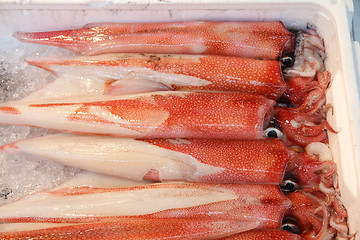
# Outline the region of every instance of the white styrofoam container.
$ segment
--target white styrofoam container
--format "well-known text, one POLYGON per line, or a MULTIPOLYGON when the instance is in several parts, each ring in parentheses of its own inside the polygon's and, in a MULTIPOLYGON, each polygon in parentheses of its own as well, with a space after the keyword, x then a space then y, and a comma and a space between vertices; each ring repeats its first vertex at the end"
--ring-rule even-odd
POLYGON ((341 130, 337 135, 330 133, 330 143, 334 158, 338 166, 339 179, 343 202, 349 213, 349 222, 352 233, 360 231, 360 117, 359 90, 355 76, 359 76, 356 60, 355 47, 351 39, 351 6, 340 0, 230 0, 226 1, 206 0, 125 0, 102 1, 80 0, 20 0, 0 1, 0 40, 4 38, 11 38, 13 31, 45 31, 79 27, 92 22, 144 22, 177 21, 196 20, 235 21, 249 21, 282 20, 288 28, 304 29, 310 23, 316 26, 319 33, 324 39, 327 52, 326 66, 333 76, 333 83, 327 94, 327 102, 334 106, 334 114, 329 114, 328 118, 331 125, 336 129, 341 130))

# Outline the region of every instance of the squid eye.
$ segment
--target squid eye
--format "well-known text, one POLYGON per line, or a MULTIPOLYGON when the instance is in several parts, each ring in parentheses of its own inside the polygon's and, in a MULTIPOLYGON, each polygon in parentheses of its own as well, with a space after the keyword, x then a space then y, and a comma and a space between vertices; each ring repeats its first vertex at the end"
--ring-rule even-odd
POLYGON ((293 223, 283 223, 281 227, 281 231, 282 230, 288 231, 295 234, 299 234, 300 232, 300 230, 298 226, 293 223))
POLYGON ((297 223, 296 219, 290 216, 286 216, 283 220, 282 224, 281 229, 282 230, 288 231, 295 234, 299 234, 300 233, 300 229, 297 223))
POLYGON ((293 192, 299 188, 299 186, 294 180, 290 179, 287 179, 283 181, 280 185, 280 187, 283 192, 293 192))
POLYGON ((288 67, 293 65, 294 62, 292 58, 290 57, 284 57, 280 59, 280 60, 284 67, 288 67))
POLYGON ((281 138, 283 137, 283 133, 278 129, 271 127, 272 128, 268 128, 264 130, 264 135, 265 137, 274 138, 281 138))

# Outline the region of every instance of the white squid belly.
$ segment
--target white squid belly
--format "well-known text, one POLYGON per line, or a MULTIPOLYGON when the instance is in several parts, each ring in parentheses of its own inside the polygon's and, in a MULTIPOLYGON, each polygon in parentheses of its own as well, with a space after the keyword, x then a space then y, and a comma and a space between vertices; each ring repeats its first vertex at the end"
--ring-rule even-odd
MULTIPOLYGON (((16 153, 29 154, 35 157, 55 161, 62 164, 99 173, 131 179, 140 180, 151 170, 157 170, 160 179, 173 180, 196 180, 204 176, 219 173, 224 169, 202 163, 193 156, 183 153, 159 147, 144 141, 128 138, 122 138, 98 136, 86 136, 67 134, 55 134, 21 141, 3 146, 1 150, 12 153, 16 153)), ((166 141, 176 141, 171 138, 166 141)), ((184 139, 181 144, 186 144, 184 139)))

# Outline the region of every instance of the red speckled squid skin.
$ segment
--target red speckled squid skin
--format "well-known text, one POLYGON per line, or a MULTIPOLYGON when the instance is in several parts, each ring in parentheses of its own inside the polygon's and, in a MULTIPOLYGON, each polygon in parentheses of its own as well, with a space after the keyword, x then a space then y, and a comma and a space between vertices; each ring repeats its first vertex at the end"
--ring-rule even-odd
MULTIPOLYGON (((141 140, 156 146, 174 151, 183 153, 192 156, 200 162, 207 165, 223 169, 218 173, 187 179, 178 179, 188 181, 225 183, 274 184, 280 184, 283 180, 286 166, 295 153, 286 148, 280 139, 239 140, 229 140, 199 139, 187 139, 188 144, 182 144, 162 139, 144 139, 141 140)), ((156 170, 145 175, 144 179, 159 181, 175 180, 177 179, 159 179, 158 175, 156 170)))
POLYGON ((38 230, 33 230, 16 232, 0 233, 1 240, 19 239, 48 240, 67 239, 100 240, 121 239, 126 240, 130 239, 137 240, 162 239, 205 239, 213 239, 239 232, 243 227, 235 221, 216 221, 204 220, 200 221, 196 219, 122 219, 110 222, 90 223, 50 228, 38 230))
POLYGON ((239 92, 243 93, 258 94, 274 100, 278 100, 286 89, 281 70, 281 65, 280 61, 268 60, 248 59, 244 58, 223 56, 186 55, 136 54, 108 54, 97 56, 86 56, 67 58, 35 58, 26 60, 29 64, 37 66, 53 72, 59 76, 63 75, 68 76, 76 75, 80 72, 81 76, 85 72, 93 76, 96 76, 103 72, 105 86, 107 79, 120 80, 128 74, 133 71, 135 75, 130 77, 130 81, 136 81, 137 75, 154 82, 163 84, 173 90, 187 90, 220 91, 239 92))
POLYGON ((16 233, 2 233, 0 237, 15 236, 23 236, 27 234, 35 237, 41 235, 47 236, 67 233, 81 237, 82 233, 92 239, 98 238, 97 231, 112 236, 137 236, 141 239, 141 235, 150 236, 167 237, 186 234, 183 239, 198 239, 197 237, 191 238, 191 234, 199 233, 200 239, 206 239, 218 237, 223 237, 233 234, 254 229, 279 229, 286 210, 290 207, 291 203, 283 194, 278 186, 272 185, 218 184, 192 183, 163 183, 123 188, 112 188, 68 187, 44 193, 33 200, 23 199, 17 202, 9 210, 9 205, 1 207, 0 220, 8 222, 53 223, 67 223, 71 225, 63 228, 52 228, 16 233), (144 214, 139 213, 138 209, 128 208, 130 201, 135 206, 139 204, 149 206, 144 208, 138 207, 144 211, 149 207, 154 210, 154 204, 159 197, 167 198, 166 202, 162 201, 159 206, 155 206, 156 212, 144 214), (154 222, 154 226, 163 223, 165 230, 160 230, 155 227, 148 227, 154 222), (13 209, 21 206, 24 208, 14 212, 13 209), (54 203, 60 208, 53 209, 54 203), (112 231, 116 229, 125 231, 112 231), (121 214, 125 209, 125 215, 121 214), (54 198, 59 202, 54 202, 54 198))
POLYGON ((314 187, 324 184, 328 186, 337 166, 329 160, 320 161, 317 157, 304 153, 297 153, 287 148, 282 140, 273 138, 261 139, 138 139, 101 136, 91 136, 67 134, 52 134, 42 137, 27 139, 0 146, 0 150, 9 153, 30 155, 34 157, 56 162, 69 166, 107 175, 136 180, 148 179, 154 181, 176 181, 222 183, 274 184, 278 185, 285 182, 289 179, 295 180, 300 187, 314 187))
POLYGON ((300 240, 301 238, 299 235, 291 233, 292 232, 277 230, 251 230, 253 231, 249 231, 223 238, 220 239, 223 240, 300 240))
POLYGON ((88 24, 82 28, 70 30, 48 32, 28 33, 18 32, 13 35, 21 41, 26 42, 37 43, 62 47, 85 55, 94 55, 112 52, 165 53, 199 54, 227 55, 263 59, 278 59, 284 54, 293 50, 294 40, 294 34, 288 31, 281 22, 227 22, 195 21, 193 22, 151 23, 102 23, 88 24))
POLYGON ((90 97, 85 100, 82 98, 74 100, 67 98, 65 103, 58 99, 54 103, 32 102, 22 102, 6 103, 6 111, 0 111, 1 123, 5 123, 34 126, 70 132, 92 134, 128 137, 163 138, 248 138, 246 139, 263 138, 263 126, 267 120, 275 102, 262 96, 231 93, 189 92, 153 92, 151 93, 102 98, 90 97), (21 114, 8 113, 8 107, 15 109, 21 114))

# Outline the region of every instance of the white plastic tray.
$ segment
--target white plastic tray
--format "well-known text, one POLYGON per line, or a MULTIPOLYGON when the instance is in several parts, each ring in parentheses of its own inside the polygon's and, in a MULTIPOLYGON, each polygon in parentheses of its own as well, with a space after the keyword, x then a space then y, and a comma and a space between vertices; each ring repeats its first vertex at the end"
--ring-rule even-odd
POLYGON ((0 38, 11 38, 13 31, 39 31, 56 30, 79 27, 91 22, 149 22, 194 20, 249 21, 280 20, 284 22, 287 27, 300 29, 306 27, 308 23, 314 24, 325 41, 328 56, 326 64, 328 69, 333 75, 333 83, 327 95, 327 102, 333 105, 335 113, 328 116, 331 125, 336 129, 340 128, 341 132, 335 135, 330 133, 330 143, 335 161, 338 165, 339 178, 343 201, 349 213, 349 221, 352 233, 360 230, 360 153, 359 149, 360 139, 360 114, 359 93, 356 78, 355 54, 352 49, 353 43, 350 36, 350 20, 351 14, 348 14, 346 4, 340 0, 319 0, 315 1, 293 0, 267 0, 229 1, 223 2, 211 0, 202 1, 184 0, 180 1, 166 0, 155 1, 151 0, 108 1, 60 0, 52 1, 40 0, 0 1, 0 38))

